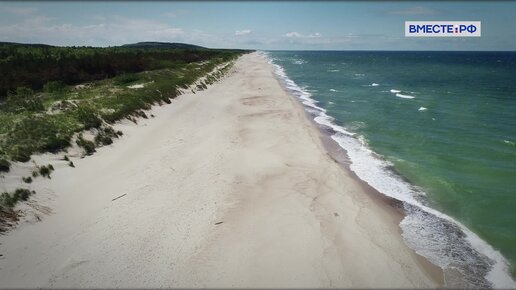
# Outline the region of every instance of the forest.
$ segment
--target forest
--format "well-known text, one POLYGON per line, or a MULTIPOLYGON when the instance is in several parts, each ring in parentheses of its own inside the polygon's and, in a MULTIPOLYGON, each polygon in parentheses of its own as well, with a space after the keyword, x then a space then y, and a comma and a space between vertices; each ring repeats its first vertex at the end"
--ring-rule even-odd
POLYGON ((58 81, 68 85, 108 78, 124 73, 131 73, 172 67, 189 63, 202 61, 217 57, 227 57, 239 51, 235 50, 223 50, 209 49, 181 44, 167 46, 162 43, 145 43, 103 48, 93 47, 60 47, 45 45, 29 45, 13 43, 0 43, 0 99, 4 98, 10 92, 14 92, 19 87, 25 87, 35 90, 41 90, 46 83, 53 81, 58 81))

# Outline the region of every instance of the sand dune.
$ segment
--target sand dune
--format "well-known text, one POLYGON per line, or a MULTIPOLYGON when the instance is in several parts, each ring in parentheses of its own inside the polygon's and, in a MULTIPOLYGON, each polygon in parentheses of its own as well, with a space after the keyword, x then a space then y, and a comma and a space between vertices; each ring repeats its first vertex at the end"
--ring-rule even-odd
POLYGON ((240 58, 228 77, 203 92, 182 95, 169 105, 153 108, 154 119, 142 120, 139 125, 121 124, 116 126, 126 134, 112 146, 101 148, 94 156, 73 160, 77 168, 71 168, 54 160, 56 169, 51 180, 38 179, 35 184, 38 198, 48 197, 52 213, 36 223, 25 223, 0 239, 0 282, 1 287, 252 287, 425 287, 437 287, 441 284, 439 271, 420 258, 403 243, 398 225, 400 218, 392 208, 370 194, 367 189, 328 155, 318 132, 297 102, 282 89, 273 75, 271 64, 254 52, 240 58))

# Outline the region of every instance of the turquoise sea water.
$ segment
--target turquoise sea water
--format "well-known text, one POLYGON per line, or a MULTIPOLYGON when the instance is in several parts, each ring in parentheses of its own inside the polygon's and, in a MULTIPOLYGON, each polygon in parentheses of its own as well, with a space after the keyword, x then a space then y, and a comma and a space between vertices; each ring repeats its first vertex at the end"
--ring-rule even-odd
POLYGON ((271 62, 277 65, 276 73, 286 87, 303 102, 319 124, 332 128, 333 139, 346 149, 352 163, 351 168, 361 178, 383 193, 404 202, 408 216, 401 224, 406 243, 434 263, 446 269, 455 269, 462 273, 466 282, 472 286, 513 286, 516 261, 516 53, 510 52, 274 52, 266 52, 271 62))

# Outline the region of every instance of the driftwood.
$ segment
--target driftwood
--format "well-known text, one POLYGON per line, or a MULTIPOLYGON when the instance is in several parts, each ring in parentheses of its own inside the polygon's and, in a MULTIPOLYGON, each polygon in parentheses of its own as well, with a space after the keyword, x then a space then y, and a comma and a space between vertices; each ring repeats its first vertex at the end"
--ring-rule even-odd
POLYGON ((121 195, 111 200, 114 201, 115 201, 115 200, 120 198, 126 195, 127 194, 122 194, 124 195, 121 195))

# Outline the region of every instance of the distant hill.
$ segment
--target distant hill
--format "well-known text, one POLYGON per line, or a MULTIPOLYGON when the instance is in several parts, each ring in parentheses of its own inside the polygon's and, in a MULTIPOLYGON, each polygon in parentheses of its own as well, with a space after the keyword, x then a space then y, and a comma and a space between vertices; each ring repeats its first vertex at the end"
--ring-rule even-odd
POLYGON ((8 42, 0 42, 0 45, 17 46, 35 47, 41 47, 39 48, 49 47, 53 47, 55 46, 44 44, 26 44, 22 43, 8 42))
POLYGON ((139 43, 121 45, 123 46, 121 47, 132 48, 168 48, 187 49, 205 49, 205 47, 189 44, 181 43, 159 42, 137 42, 139 43))
MULTIPOLYGON (((204 47, 190 44, 182 43, 158 42, 137 42, 139 43, 127 44, 122 45, 119 47, 130 48, 156 48, 189 49, 207 49, 204 47)), ((28 44, 24 43, 6 42, 0 42, 0 45, 11 46, 37 47, 41 48, 60 47, 58 46, 43 44, 28 44)))

